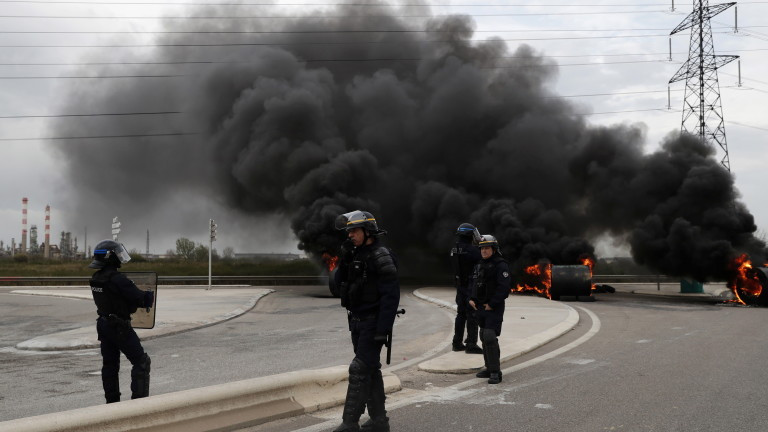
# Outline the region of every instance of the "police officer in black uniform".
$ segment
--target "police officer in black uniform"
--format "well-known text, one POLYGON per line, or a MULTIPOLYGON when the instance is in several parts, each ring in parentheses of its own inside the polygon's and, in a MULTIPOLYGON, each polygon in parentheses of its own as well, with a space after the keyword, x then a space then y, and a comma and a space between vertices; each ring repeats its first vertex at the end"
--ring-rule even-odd
POLYGON ((150 358, 145 352, 136 333, 130 324, 130 315, 140 307, 151 307, 154 301, 153 292, 139 290, 134 283, 118 271, 119 267, 131 259, 123 245, 111 240, 103 240, 96 245, 93 253, 94 259, 88 268, 98 269, 90 280, 92 294, 97 307, 97 330, 103 362, 102 373, 102 381, 107 403, 120 402, 119 382, 120 352, 126 355, 133 366, 131 373, 131 399, 146 397, 149 393, 150 369, 150 358))
POLYGON ((500 368, 500 349, 498 341, 501 331, 506 299, 510 293, 511 283, 508 263, 503 259, 496 238, 491 235, 483 235, 478 245, 482 256, 482 261, 475 266, 472 283, 472 292, 469 304, 476 312, 481 332, 485 368, 475 375, 480 378, 489 378, 488 384, 499 384, 503 378, 500 368))
POLYGON ((343 423, 333 432, 360 431, 389 432, 389 419, 386 415, 384 385, 381 370, 380 356, 381 350, 392 330, 400 298, 397 264, 390 250, 380 242, 379 237, 387 232, 378 228, 375 218, 368 212, 356 210, 339 216, 336 221, 336 228, 347 230, 348 238, 342 246, 342 254, 339 267, 336 273, 336 283, 340 287, 341 303, 347 309, 349 325, 355 356, 349 367, 349 383, 342 417, 343 423), (367 405, 370 419, 360 427, 359 420, 367 405))
POLYGON ((482 354, 482 349, 477 345, 478 335, 478 325, 473 311, 469 306, 470 288, 469 281, 474 267, 481 259, 480 251, 476 244, 480 239, 480 235, 476 227, 468 223, 461 223, 456 232, 457 241, 450 254, 455 276, 457 314, 455 320, 455 326, 452 347, 453 351, 462 351, 473 354, 482 354), (467 332, 466 345, 462 342, 464 335, 465 325, 467 332))

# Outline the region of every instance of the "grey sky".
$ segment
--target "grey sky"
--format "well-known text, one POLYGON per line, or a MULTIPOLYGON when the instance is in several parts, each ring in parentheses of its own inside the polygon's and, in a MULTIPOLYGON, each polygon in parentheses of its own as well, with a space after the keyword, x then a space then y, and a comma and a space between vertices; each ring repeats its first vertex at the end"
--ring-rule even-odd
MULTIPOLYGON (((676 12, 662 1, 637 3, 625 0, 592 1, 580 7, 554 6, 564 1, 511 2, 529 7, 485 7, 494 1, 457 1, 452 3, 475 6, 446 6, 447 0, 432 8, 432 14, 467 13, 475 17, 478 41, 494 36, 506 39, 512 53, 520 40, 560 63, 559 76, 551 90, 562 95, 582 95, 568 99, 579 104, 591 124, 644 123, 647 151, 654 150, 663 137, 680 127, 683 82, 672 85, 671 111, 667 111, 667 82, 687 56, 688 31, 672 38, 673 62, 666 62, 669 43, 666 36, 691 10, 690 4, 675 2, 676 12), (566 12, 594 12, 582 15, 557 15, 566 12), (545 13, 546 15, 511 15, 545 13), (612 95, 586 96, 607 93, 612 95)), ((766 21, 768 2, 747 2, 739 5, 739 34, 725 28, 734 24, 733 8, 713 19, 715 47, 718 54, 741 54, 742 87, 737 87, 737 63, 733 63, 720 70, 720 83, 732 167, 737 187, 761 230, 768 225, 768 205, 762 198, 763 165, 768 161, 768 148, 764 145, 768 130, 762 110, 768 93, 768 79, 762 78, 768 64, 768 29, 766 21)), ((66 146, 69 141, 4 141, 0 143, 4 164, 0 178, 0 239, 6 242, 21 235, 21 197, 30 198, 29 224, 37 224, 42 239, 43 209, 48 202, 53 208, 52 240, 58 242, 60 231, 72 231, 80 240, 87 225, 89 244, 109 234, 109 220, 89 220, 69 198, 71 194, 53 148, 66 146)), ((182 192, 174 201, 155 205, 153 218, 136 223, 123 216, 123 240, 129 248, 144 250, 147 228, 153 237, 151 251, 157 253, 173 247, 173 240, 183 235, 199 242, 205 241, 208 217, 216 218, 221 229, 217 248, 232 246, 238 251, 294 251, 297 243, 285 220, 279 215, 266 219, 234 213, 221 208, 216 200, 182 192)), ((62 114, 62 97, 73 81, 66 79, 29 79, 25 80, 0 80, 0 116, 62 114)), ((40 4, 0 3, 1 15, 84 16, 180 16, 190 12, 193 6, 40 4)), ((88 61, 121 61, 133 53, 141 55, 151 48, 0 48, 0 63, 29 62, 52 63, 78 63, 88 61)), ((149 31, 161 28, 154 20, 127 20, 0 18, 0 31, 149 31)), ((0 45, 66 45, 152 43, 149 36, 81 34, 5 34, 0 34, 0 45)), ((26 138, 50 136, 50 119, 0 119, 0 138, 26 138)), ((0 76, 62 76, 78 74, 90 68, 53 66, 0 66, 0 76)), ((146 68, 113 66, 93 69, 127 75, 139 71, 159 73, 182 70, 164 67, 146 68)), ((232 8, 233 13, 256 14, 256 7, 232 8)), ((109 143, 94 143, 95 151, 102 151, 109 143)), ((297 6, 284 6, 280 13, 289 14, 297 6)), ((425 9, 405 8, 404 14, 421 12, 425 9)))

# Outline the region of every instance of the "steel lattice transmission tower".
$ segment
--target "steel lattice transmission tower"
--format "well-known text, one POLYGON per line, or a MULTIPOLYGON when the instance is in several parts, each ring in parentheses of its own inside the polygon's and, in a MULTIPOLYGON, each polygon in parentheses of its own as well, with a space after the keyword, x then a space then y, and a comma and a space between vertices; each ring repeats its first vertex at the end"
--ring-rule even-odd
POLYGON ((673 35, 687 29, 691 29, 689 57, 674 76, 670 79, 669 84, 684 80, 686 83, 681 130, 697 136, 706 141, 716 143, 723 149, 724 153, 721 163, 730 172, 730 166, 720 94, 717 69, 739 58, 739 56, 727 55, 715 55, 710 19, 737 3, 734 2, 709 6, 708 0, 693 0, 694 9, 669 35, 673 35))

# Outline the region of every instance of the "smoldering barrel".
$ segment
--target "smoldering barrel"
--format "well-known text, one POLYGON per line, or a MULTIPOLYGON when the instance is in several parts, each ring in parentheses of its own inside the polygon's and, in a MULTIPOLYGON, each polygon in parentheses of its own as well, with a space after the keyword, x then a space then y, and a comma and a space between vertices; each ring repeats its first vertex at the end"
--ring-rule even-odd
POLYGON ((559 300, 561 296, 591 297, 592 288, 592 279, 589 267, 585 265, 553 265, 551 268, 551 281, 550 294, 552 300, 559 300))

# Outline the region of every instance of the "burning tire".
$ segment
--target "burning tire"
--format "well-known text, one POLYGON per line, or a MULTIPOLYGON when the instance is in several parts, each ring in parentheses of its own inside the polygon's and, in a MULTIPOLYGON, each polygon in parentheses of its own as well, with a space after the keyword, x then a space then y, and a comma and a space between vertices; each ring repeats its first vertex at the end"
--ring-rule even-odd
POLYGON ((759 282, 760 286, 759 292, 752 291, 744 289, 738 289, 738 296, 747 304, 755 305, 764 307, 768 306, 768 268, 764 267, 754 268, 754 274, 759 282))
POLYGON ((328 278, 329 276, 328 284, 330 292, 333 297, 339 298, 340 296, 340 292, 338 287, 335 282, 335 275, 337 270, 335 269, 330 272, 328 278))
POLYGON ((591 296, 592 292, 592 282, 591 273, 589 267, 585 265, 552 265, 550 295, 552 300, 559 300, 561 296, 574 296, 581 297, 580 300, 585 301, 589 301, 593 299, 591 296))

